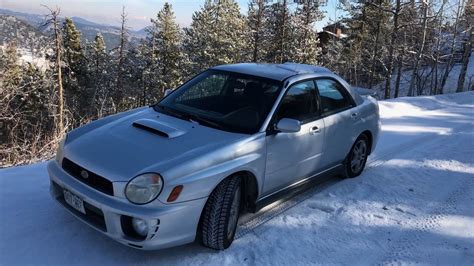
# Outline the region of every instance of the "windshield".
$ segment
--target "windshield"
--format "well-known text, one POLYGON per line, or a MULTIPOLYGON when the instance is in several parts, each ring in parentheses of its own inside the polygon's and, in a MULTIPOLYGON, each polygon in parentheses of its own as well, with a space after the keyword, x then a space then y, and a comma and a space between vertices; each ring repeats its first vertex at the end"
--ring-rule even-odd
POLYGON ((258 131, 275 101, 279 93, 281 87, 278 81, 236 73, 212 70, 207 70, 184 84, 171 94, 158 103, 154 108, 159 112, 163 112, 177 117, 183 119, 192 120, 206 126, 212 127, 227 131, 250 134, 258 131))

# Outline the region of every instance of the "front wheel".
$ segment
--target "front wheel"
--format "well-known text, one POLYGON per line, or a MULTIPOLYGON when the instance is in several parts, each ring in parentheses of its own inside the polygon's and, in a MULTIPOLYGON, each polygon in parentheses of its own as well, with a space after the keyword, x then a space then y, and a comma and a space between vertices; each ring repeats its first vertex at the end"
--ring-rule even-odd
POLYGON ((238 219, 240 210, 241 192, 241 179, 237 175, 226 179, 221 182, 210 195, 202 214, 201 235, 202 244, 207 247, 214 249, 221 250, 228 248, 234 239, 238 219))
POLYGON ((364 169, 367 160, 368 154, 368 140, 366 135, 361 135, 355 142, 346 160, 346 177, 351 178, 356 177, 360 175, 364 169))

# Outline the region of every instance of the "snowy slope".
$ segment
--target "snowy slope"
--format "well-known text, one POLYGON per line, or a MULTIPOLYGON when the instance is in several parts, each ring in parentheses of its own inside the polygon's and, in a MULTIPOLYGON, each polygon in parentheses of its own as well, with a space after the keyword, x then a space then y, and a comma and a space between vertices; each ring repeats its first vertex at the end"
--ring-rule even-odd
POLYGON ((336 179, 309 190, 285 202, 269 206, 256 214, 246 215, 240 219, 237 239, 229 249, 221 252, 213 251, 194 244, 160 251, 146 252, 125 247, 105 237, 75 219, 50 199, 48 192, 48 179, 44 163, 0 170, 0 218, 3 225, 0 229, 0 265, 23 264, 140 264, 276 264, 375 264, 408 263, 464 265, 474 265, 474 159, 474 92, 428 97, 403 98, 380 102, 383 130, 376 152, 371 156, 365 172, 359 178, 344 180, 336 179))
MULTIPOLYGON (((459 76, 462 66, 463 65, 459 63, 454 65, 451 71, 450 71, 444 87, 444 93, 447 94, 456 92, 457 84, 459 76)), ((474 88, 474 51, 470 57, 465 79, 464 86, 464 91, 473 90, 474 88)), ((400 82, 400 88, 399 95, 404 96, 408 95, 409 87, 412 74, 412 70, 402 71, 400 82)), ((374 90, 375 89, 379 98, 382 99, 384 94, 385 80, 375 86, 374 90)), ((431 75, 431 66, 421 67, 420 72, 419 72, 421 76, 431 75)), ((440 65, 438 69, 438 73, 439 81, 444 74, 445 70, 445 65, 440 65)), ((429 89, 430 85, 431 77, 429 77, 424 87, 426 88, 424 94, 430 94, 429 89)), ((392 95, 393 97, 395 84, 397 76, 395 73, 392 77, 392 95)))

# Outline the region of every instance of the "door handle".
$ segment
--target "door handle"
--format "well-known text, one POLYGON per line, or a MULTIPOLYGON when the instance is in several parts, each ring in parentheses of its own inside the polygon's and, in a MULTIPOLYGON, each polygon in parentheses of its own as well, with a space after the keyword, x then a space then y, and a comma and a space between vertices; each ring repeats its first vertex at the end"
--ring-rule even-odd
POLYGON ((351 113, 351 118, 354 119, 358 117, 358 113, 351 113))
POLYGON ((310 130, 310 134, 320 133, 321 132, 320 128, 319 128, 316 126, 312 127, 310 130))

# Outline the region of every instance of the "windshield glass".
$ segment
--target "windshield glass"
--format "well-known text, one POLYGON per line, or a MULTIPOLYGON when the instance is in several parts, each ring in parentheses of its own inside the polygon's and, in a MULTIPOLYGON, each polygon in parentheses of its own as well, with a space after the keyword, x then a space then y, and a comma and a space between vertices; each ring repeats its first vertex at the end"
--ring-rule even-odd
POLYGON ((195 121, 203 125, 216 128, 227 131, 250 134, 257 132, 273 105, 277 97, 281 87, 278 81, 236 73, 221 71, 209 70, 200 74, 184 84, 171 94, 156 105, 155 110, 184 119, 195 121))

